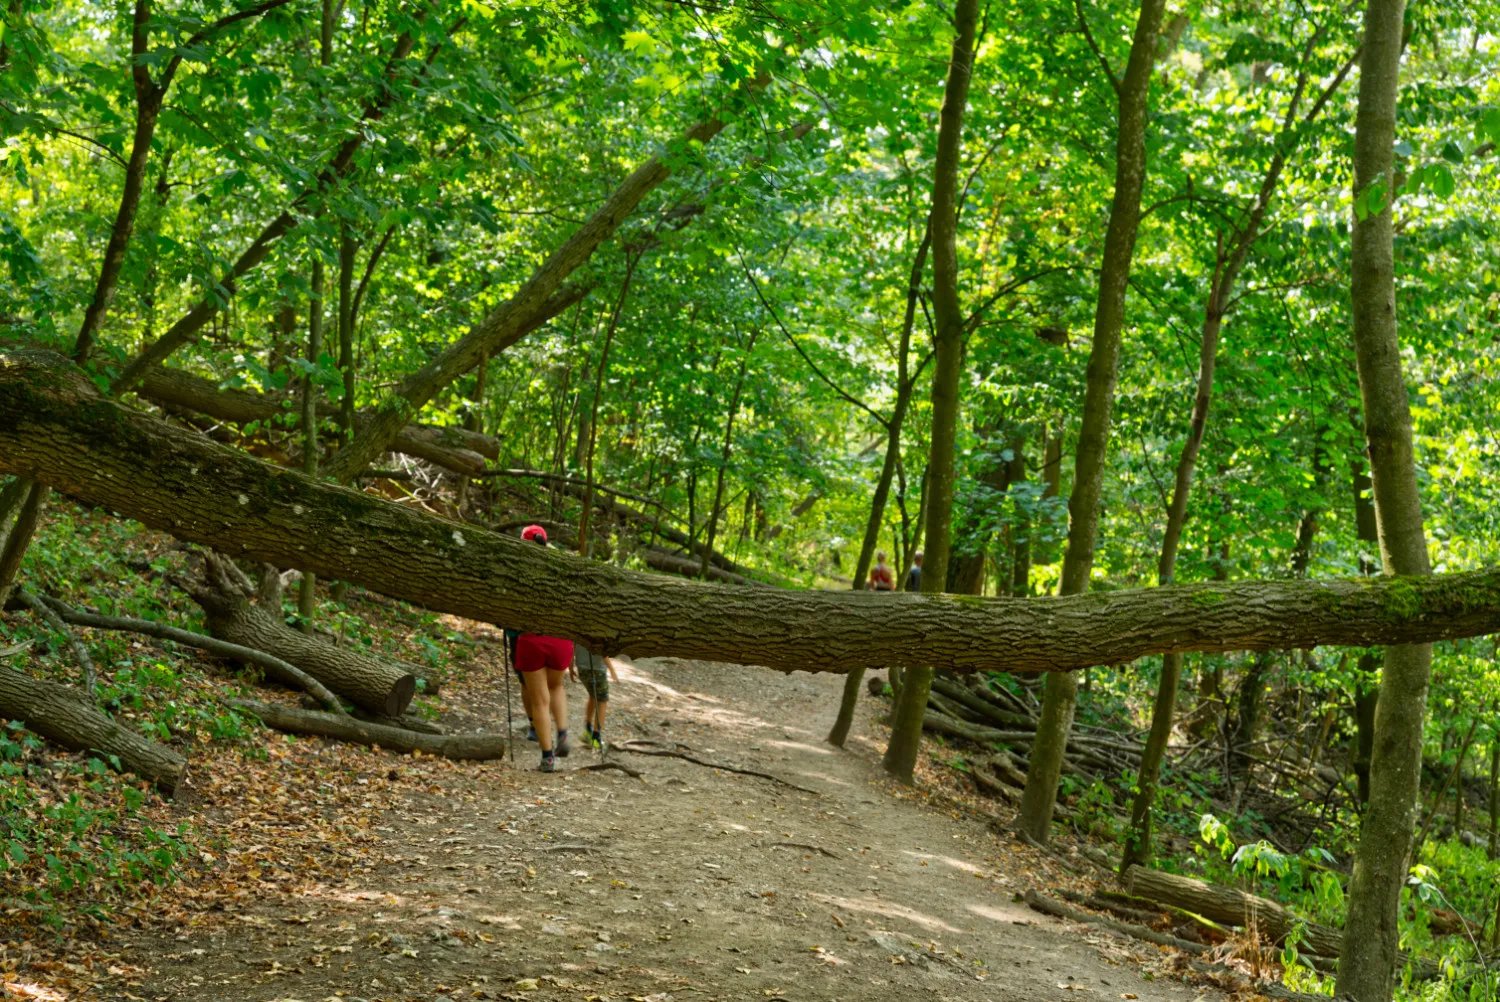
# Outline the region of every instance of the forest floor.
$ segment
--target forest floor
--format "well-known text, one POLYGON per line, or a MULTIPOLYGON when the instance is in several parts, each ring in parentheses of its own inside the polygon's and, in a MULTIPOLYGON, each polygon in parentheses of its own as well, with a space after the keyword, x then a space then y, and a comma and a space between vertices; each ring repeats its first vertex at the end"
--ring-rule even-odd
MULTIPOLYGON (((203 855, 207 879, 181 882, 140 907, 140 920, 112 925, 88 969, 54 959, 40 940, 11 955, 4 997, 299 1002, 318 1000, 648 1000, 726 999, 791 1002, 926 997, 959 1000, 1195 999, 1221 997, 1211 985, 1183 980, 1180 958, 1168 951, 1036 914, 1017 899, 1027 889, 1086 885, 1051 857, 991 831, 982 812, 923 781, 916 792, 889 782, 879 768, 884 701, 865 697, 847 750, 825 745, 843 678, 661 659, 625 664, 613 690, 607 738, 779 777, 779 781, 615 749, 606 758, 641 774, 597 769, 599 753, 577 747, 555 775, 536 772, 536 745, 520 741, 518 763, 455 763, 273 735, 261 750, 205 751, 196 761, 192 792, 162 810, 214 835, 203 855)), ((506 692, 498 663, 485 650, 441 697, 442 720, 457 730, 503 730, 506 692)), ((581 734, 582 689, 569 684, 573 733, 581 734)), ((918 773, 927 781, 952 771, 930 759, 926 750, 918 773)), ((526 727, 515 688, 517 736, 526 727)))

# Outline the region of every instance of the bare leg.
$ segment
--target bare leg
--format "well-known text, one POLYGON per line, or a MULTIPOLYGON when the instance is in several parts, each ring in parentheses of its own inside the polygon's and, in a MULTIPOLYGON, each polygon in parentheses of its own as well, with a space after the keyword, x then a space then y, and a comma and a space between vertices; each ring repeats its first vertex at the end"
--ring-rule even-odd
POLYGON ((597 702, 594 696, 589 694, 586 701, 585 717, 586 725, 591 727, 596 726, 595 721, 597 702))
MULTIPOLYGON (((523 673, 524 698, 537 735, 537 740, 543 752, 551 751, 553 744, 553 733, 551 715, 549 705, 549 679, 543 676, 561 673, 540 670, 523 673)), ((562 710, 566 713, 565 702, 562 710)))
MULTIPOLYGON (((551 719, 559 732, 568 730, 568 714, 567 699, 563 672, 547 669, 545 673, 547 690, 549 694, 551 719)), ((552 739, 551 728, 549 724, 548 733, 548 745, 543 748, 550 747, 552 739)))
POLYGON ((608 700, 591 700, 594 708, 593 722, 596 729, 602 731, 602 727, 605 720, 606 710, 608 704, 608 700))

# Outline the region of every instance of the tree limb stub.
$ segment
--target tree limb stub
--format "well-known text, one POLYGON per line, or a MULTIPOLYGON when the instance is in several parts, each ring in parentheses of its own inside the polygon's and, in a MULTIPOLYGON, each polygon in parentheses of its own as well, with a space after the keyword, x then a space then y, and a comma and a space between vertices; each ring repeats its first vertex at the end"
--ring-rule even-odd
POLYGON ((1161 652, 1257 650, 1427 642, 1500 632, 1500 568, 1419 578, 1211 583, 1037 599, 996 599, 862 592, 750 589, 627 571, 436 517, 270 465, 102 397, 79 370, 54 352, 0 346, 0 472, 20 474, 173 535, 243 557, 294 566, 456 615, 576 639, 605 654, 666 655, 812 672, 921 663, 958 670, 1056 671, 1122 663, 1161 652))

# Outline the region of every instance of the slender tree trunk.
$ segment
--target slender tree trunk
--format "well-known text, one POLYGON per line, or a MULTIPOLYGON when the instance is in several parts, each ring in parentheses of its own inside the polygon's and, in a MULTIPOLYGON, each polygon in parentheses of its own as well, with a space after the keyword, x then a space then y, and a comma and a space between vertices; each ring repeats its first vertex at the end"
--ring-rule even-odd
POLYGON ((1362 680, 1356 684, 1354 700, 1356 731, 1356 744, 1353 766, 1356 777, 1357 799, 1362 810, 1368 803, 1370 792, 1370 773, 1375 737, 1375 717, 1379 694, 1379 686, 1365 680, 1381 669, 1381 660, 1377 655, 1367 652, 1360 657, 1358 664, 1362 680))
POLYGON ((717 472, 714 502, 711 506, 699 574, 702 579, 707 577, 716 539, 720 510, 722 506, 727 469, 731 456, 734 426, 750 359, 759 331, 752 331, 748 340, 729 406, 719 467, 717 472))
POLYGON ((594 497, 594 459, 597 436, 598 412, 608 365, 609 354, 629 289, 634 270, 639 257, 633 253, 629 259, 618 297, 611 315, 602 345, 592 397, 588 412, 588 439, 585 457, 585 491, 579 526, 579 551, 586 558, 591 552, 590 523, 594 497))
MULTIPOLYGON (((881 472, 872 501, 854 577, 853 587, 857 590, 864 589, 878 541, 891 486, 901 454, 901 434, 915 382, 909 375, 910 343, 921 282, 931 241, 932 231, 929 223, 914 257, 908 282, 907 296, 897 360, 897 395, 887 430, 887 448, 881 472)), ((841 740, 832 743, 841 747, 841 740)))
MULTIPOLYGON (((303 471, 310 476, 317 476, 319 463, 319 423, 317 413, 318 384, 310 372, 303 381, 301 399, 303 442, 303 471)), ((322 353, 323 321, 324 264, 321 257, 315 256, 312 267, 310 308, 306 357, 308 364, 316 368, 322 353)), ((316 602, 317 576, 304 570, 299 589, 298 609, 303 631, 310 631, 316 602)))
MULTIPOLYGON (((892 482, 901 461, 901 435, 916 381, 908 374, 910 341, 926 258, 931 242, 930 221, 914 258, 908 283, 907 298, 898 353, 897 396, 887 430, 887 447, 881 473, 874 494, 853 582, 854 590, 864 589, 875 550, 892 482)), ((855 668, 846 677, 836 721, 827 738, 828 742, 836 747, 843 747, 851 727, 864 675, 864 668, 855 668)), ((903 579, 907 567, 904 555, 901 563, 903 579)))
MULTIPOLYGON (((17 483, 23 486, 24 494, 20 502, 20 510, 8 534, 4 534, 4 545, 0 549, 0 609, 4 608, 14 588, 21 564, 35 531, 42 506, 49 492, 46 486, 23 477, 17 483)), ((5 527, 0 522, 0 532, 5 527)))
MULTIPOLYGON (((1400 61, 1403 44, 1404 0, 1367 0, 1354 151, 1354 201, 1376 211, 1354 213, 1351 253, 1351 294, 1354 340, 1384 571, 1389 575, 1418 576, 1430 574, 1414 457, 1409 404, 1398 334, 1393 245, 1394 137, 1400 61), (1383 184, 1384 197, 1373 198, 1371 187, 1383 184)), ((1386 652, 1380 696, 1376 706, 1369 803, 1364 815, 1349 888, 1348 909, 1336 991, 1364 1002, 1389 1002, 1399 939, 1398 914, 1417 806, 1423 730, 1431 665, 1430 644, 1391 646, 1386 652)))
POLYGON ((1488 856, 1493 862, 1500 854, 1500 735, 1492 733, 1490 739, 1489 792, 1488 802, 1489 810, 1489 841, 1488 856))
POLYGON ((358 242, 348 224, 343 223, 341 233, 338 284, 339 294, 338 317, 339 365, 342 374, 343 390, 341 409, 342 440, 347 443, 355 433, 355 416, 357 373, 354 346, 354 329, 353 276, 358 242))
MULTIPOLYGON (((1100 513, 1102 485, 1129 276, 1140 216, 1140 201, 1146 173, 1146 136, 1150 84, 1165 0, 1142 0, 1124 79, 1120 85, 1116 153, 1115 191, 1105 243, 1071 499, 1069 532, 1060 588, 1062 596, 1082 594, 1088 590, 1100 513)), ((1043 706, 1017 823, 1019 830, 1036 842, 1048 842, 1065 750, 1076 704, 1078 679, 1073 673, 1057 673, 1047 678, 1043 706)))
MULTIPOLYGON (((1018 505, 1019 514, 1013 530, 1012 562, 1009 586, 1009 593, 1015 597, 1025 598, 1031 595, 1030 576, 1032 544, 1031 539, 1032 517, 1018 505)), ((1027 478, 1027 469, 1024 451, 1026 443, 1025 436, 1018 434, 1011 439, 1010 446, 1012 458, 1008 463, 1007 482, 1012 485, 1025 482, 1027 478)))
MULTIPOLYGON (((958 173, 964 117, 973 69, 978 0, 957 0, 954 10, 955 31, 940 117, 930 219, 934 278, 932 295, 935 318, 935 351, 932 402, 933 411, 928 482, 923 496, 932 495, 927 504, 927 546, 922 584, 923 594, 941 594, 947 577, 954 482, 955 439, 958 418, 964 319, 959 296, 956 240, 958 173)), ((932 677, 932 667, 917 665, 907 668, 891 718, 892 733, 884 759, 885 770, 901 782, 912 784, 932 677)))

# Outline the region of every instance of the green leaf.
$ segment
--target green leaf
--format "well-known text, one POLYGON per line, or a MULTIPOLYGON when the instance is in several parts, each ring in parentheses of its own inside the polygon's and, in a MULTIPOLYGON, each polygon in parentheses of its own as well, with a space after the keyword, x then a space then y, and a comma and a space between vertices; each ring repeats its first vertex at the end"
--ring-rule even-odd
POLYGON ((1426 172, 1428 176, 1428 182, 1433 191, 1439 198, 1446 199, 1452 196, 1456 187, 1455 179, 1450 169, 1443 164, 1430 166, 1426 172))
POLYGON ((1454 142, 1450 140, 1441 149, 1440 154, 1443 158, 1454 164, 1462 163, 1464 159, 1464 154, 1461 148, 1454 142))

